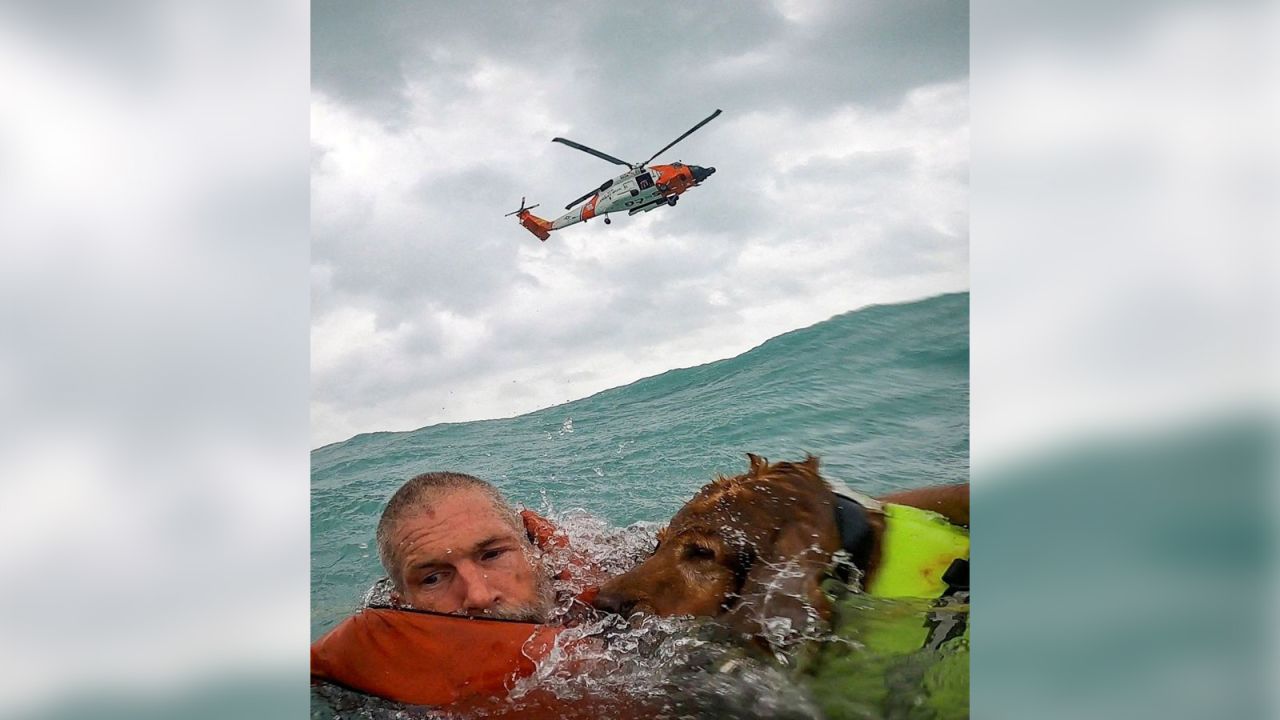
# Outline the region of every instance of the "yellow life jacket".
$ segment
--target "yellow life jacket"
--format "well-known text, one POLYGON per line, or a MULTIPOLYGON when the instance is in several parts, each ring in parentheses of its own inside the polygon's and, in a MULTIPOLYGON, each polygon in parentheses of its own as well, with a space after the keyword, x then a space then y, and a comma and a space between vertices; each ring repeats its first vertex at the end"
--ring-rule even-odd
POLYGON ((937 513, 904 505, 884 504, 883 509, 885 520, 885 530, 881 539, 881 553, 876 572, 866 590, 869 594, 880 597, 905 597, 936 598, 944 594, 950 585, 943 578, 956 560, 967 560, 969 556, 969 534, 967 529, 955 525, 937 513))

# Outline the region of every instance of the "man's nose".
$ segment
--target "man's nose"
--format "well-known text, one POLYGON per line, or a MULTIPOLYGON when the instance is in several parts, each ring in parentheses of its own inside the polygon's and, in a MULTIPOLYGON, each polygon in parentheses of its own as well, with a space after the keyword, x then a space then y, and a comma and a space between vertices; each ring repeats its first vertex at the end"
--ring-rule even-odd
POLYGON ((477 612, 487 610, 492 608, 501 602, 501 594, 489 581, 486 575, 479 567, 469 564, 457 567, 458 576, 465 584, 465 593, 463 603, 463 609, 467 612, 477 612))

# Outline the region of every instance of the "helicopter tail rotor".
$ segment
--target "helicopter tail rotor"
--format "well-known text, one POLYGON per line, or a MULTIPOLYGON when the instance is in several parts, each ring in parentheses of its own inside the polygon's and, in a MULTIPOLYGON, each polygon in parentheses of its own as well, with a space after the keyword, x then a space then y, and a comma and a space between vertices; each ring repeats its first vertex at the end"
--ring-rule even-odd
POLYGON ((519 209, 504 216, 516 215, 520 224, 544 242, 548 239, 552 228, 550 222, 533 214, 531 210, 539 206, 539 204, 525 207, 525 198, 522 197, 519 209))
POLYGON ((513 211, 504 215, 505 218, 513 215, 518 215, 539 206, 541 204, 536 204, 526 207, 525 202, 526 198, 522 196, 520 206, 516 211, 513 211))

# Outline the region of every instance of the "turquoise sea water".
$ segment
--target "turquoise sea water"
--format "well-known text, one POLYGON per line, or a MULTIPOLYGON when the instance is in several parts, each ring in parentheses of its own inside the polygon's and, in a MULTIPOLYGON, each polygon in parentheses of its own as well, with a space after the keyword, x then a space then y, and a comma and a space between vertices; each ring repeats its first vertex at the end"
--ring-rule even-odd
POLYGON ((736 474, 746 469, 746 451, 777 460, 799 460, 808 452, 821 457, 823 472, 873 496, 904 488, 968 481, 969 295, 962 292, 905 304, 867 307, 774 338, 742 355, 696 367, 674 370, 586 398, 514 418, 438 425, 407 432, 366 434, 312 451, 312 637, 317 638, 357 608, 367 587, 382 575, 373 543, 374 529, 384 502, 405 479, 428 470, 458 470, 493 481, 513 501, 557 516, 578 508, 618 528, 640 521, 662 523, 715 474, 736 474))

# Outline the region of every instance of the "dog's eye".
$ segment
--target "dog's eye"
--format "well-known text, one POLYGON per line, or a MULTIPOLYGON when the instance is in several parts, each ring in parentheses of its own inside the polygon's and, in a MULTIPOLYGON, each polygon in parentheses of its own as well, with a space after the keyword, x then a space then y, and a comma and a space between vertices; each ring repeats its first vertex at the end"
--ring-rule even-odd
POLYGON ((689 560, 713 560, 716 556, 715 551, 711 548, 702 545, 690 544, 685 546, 684 550, 685 558, 689 560))

